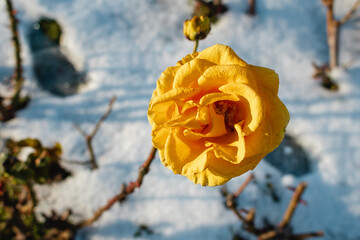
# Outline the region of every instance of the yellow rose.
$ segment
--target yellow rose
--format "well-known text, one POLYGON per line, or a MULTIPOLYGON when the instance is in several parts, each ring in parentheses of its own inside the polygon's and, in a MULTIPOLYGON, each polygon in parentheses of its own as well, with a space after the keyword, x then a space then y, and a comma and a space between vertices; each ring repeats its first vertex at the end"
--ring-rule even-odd
POLYGON ((289 113, 284 105, 277 96, 279 84, 278 76, 273 70, 248 64, 240 58, 236 54, 230 47, 222 45, 215 45, 197 53, 188 55, 174 66, 167 68, 158 80, 149 105, 148 118, 152 128, 152 143, 158 149, 162 163, 176 174, 180 174, 187 177, 196 184, 214 186, 223 184, 235 177, 255 168, 262 158, 275 149, 282 141, 289 118, 289 113))

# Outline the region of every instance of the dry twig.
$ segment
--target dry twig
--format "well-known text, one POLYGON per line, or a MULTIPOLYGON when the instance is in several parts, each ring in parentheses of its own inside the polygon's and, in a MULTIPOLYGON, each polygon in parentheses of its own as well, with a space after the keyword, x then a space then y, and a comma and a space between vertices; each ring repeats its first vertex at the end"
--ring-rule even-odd
POLYGON ((284 214, 283 218, 280 224, 279 225, 280 228, 284 228, 289 224, 292 217, 294 213, 297 206, 301 199, 301 195, 302 195, 307 185, 305 182, 301 182, 294 191, 293 196, 289 204, 287 209, 284 214))
POLYGON ((241 215, 241 214, 237 209, 237 205, 236 201, 237 199, 251 181, 254 177, 253 174, 250 174, 244 182, 238 189, 235 193, 229 193, 226 187, 226 185, 223 186, 222 191, 223 196, 227 197, 226 198, 226 207, 233 211, 236 216, 242 221, 245 223, 247 223, 247 219, 241 215))
POLYGON ((256 227, 254 223, 255 215, 256 210, 253 208, 248 211, 242 210, 247 213, 245 217, 236 209, 237 207, 236 200, 243 191, 248 184, 253 178, 251 174, 234 194, 229 193, 225 186, 222 190, 223 195, 226 196, 226 206, 242 221, 244 225, 244 229, 248 232, 258 237, 259 240, 291 239, 296 240, 304 239, 312 237, 318 237, 323 236, 323 232, 314 232, 302 234, 293 234, 293 230, 289 225, 292 217, 298 205, 298 203, 302 202, 301 196, 306 188, 306 183, 304 182, 300 183, 295 190, 292 198, 284 215, 282 220, 278 226, 269 226, 264 228, 260 228, 256 227))
POLYGON ((144 177, 149 171, 150 166, 152 162, 155 157, 157 149, 153 147, 148 157, 145 161, 139 168, 139 173, 136 181, 128 183, 127 185, 123 184, 119 193, 110 199, 108 201, 104 206, 100 207, 90 219, 85 220, 77 225, 80 228, 84 227, 89 226, 94 222, 101 217, 102 214, 113 206, 116 202, 125 200, 126 197, 135 191, 136 188, 140 188, 142 184, 144 177))
POLYGON ((88 134, 80 128, 80 126, 76 124, 74 124, 74 126, 86 140, 86 145, 89 152, 90 157, 90 161, 93 170, 97 168, 98 168, 98 163, 97 165, 96 157, 94 153, 92 145, 92 141, 99 129, 101 125, 107 118, 111 112, 112 110, 113 105, 117 97, 113 96, 110 101, 108 107, 107 111, 105 112, 96 124, 93 130, 90 134, 88 134))
POLYGON ((339 25, 342 25, 348 21, 353 15, 356 11, 360 5, 360 0, 357 0, 347 14, 339 21, 339 25))
POLYGON ((353 15, 357 9, 360 5, 360 0, 357 0, 355 3, 346 15, 340 20, 336 20, 334 16, 334 9, 333 11, 334 0, 322 0, 322 2, 326 8, 327 31, 327 35, 329 50, 329 54, 330 68, 332 69, 338 66, 339 46, 339 28, 349 20, 353 15))

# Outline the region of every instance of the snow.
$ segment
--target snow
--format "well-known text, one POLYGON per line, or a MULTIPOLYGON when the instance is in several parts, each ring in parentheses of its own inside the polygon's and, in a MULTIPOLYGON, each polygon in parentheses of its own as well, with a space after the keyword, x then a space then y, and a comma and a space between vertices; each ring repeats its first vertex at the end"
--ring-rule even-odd
MULTIPOLYGON (((66 165, 74 172, 73 176, 60 183, 49 186, 36 186, 40 201, 37 212, 50 212, 51 208, 59 212, 73 208, 76 222, 89 216, 120 190, 121 183, 136 179, 138 168, 148 155, 151 147, 151 130, 146 117, 148 104, 157 79, 165 68, 172 65, 192 51, 193 45, 182 36, 182 22, 191 15, 192 9, 187 0, 177 1, 153 0, 114 1, 106 0, 86 1, 18 0, 13 2, 18 11, 26 81, 25 90, 33 97, 30 105, 19 113, 15 119, 1 125, 1 137, 18 139, 29 137, 39 138, 48 147, 58 141, 63 145, 65 159, 86 161, 88 157, 83 137, 74 129, 74 123, 78 124, 88 133, 105 110, 111 97, 116 94, 117 99, 112 112, 94 139, 94 148, 100 168, 92 172, 82 166, 66 165), (64 26, 63 49, 79 70, 87 72, 89 82, 77 95, 61 98, 50 95, 38 87, 31 70, 31 56, 27 45, 26 30, 38 17, 43 15, 55 18, 64 26)), ((311 62, 322 63, 327 60, 325 10, 320 0, 258 0, 258 16, 252 18, 246 15, 247 1, 224 0, 230 9, 212 29, 210 35, 199 44, 199 51, 216 43, 230 45, 237 54, 249 63, 275 69, 281 78, 279 95, 290 111, 291 120, 287 130, 307 151, 313 163, 312 172, 304 176, 283 175, 263 160, 254 171, 258 183, 251 183, 240 198, 240 206, 244 208, 256 207, 257 211, 256 224, 262 224, 262 217, 266 216, 274 224, 279 222, 291 196, 286 186, 305 181, 309 184, 302 198, 309 204, 298 208, 291 223, 298 233, 321 230, 325 232, 324 239, 360 239, 360 140, 360 73, 359 20, 359 12, 341 30, 340 64, 352 63, 348 70, 336 69, 332 74, 341 89, 337 92, 329 92, 321 87, 319 82, 313 80, 311 62), (268 180, 272 183, 281 200, 275 203, 266 191, 265 185, 268 180)), ((106 240, 115 239, 134 239, 134 234, 140 224, 147 224, 155 234, 141 236, 146 239, 231 239, 232 234, 241 232, 245 236, 236 217, 224 207, 219 187, 205 188, 195 185, 184 177, 175 175, 162 165, 157 156, 142 186, 122 204, 117 204, 90 227, 80 231, 76 239, 106 240)), ((0 79, 10 75, 14 64, 9 29, 0 26, 0 79)), ((336 1, 336 15, 339 19, 350 9, 355 0, 336 1)), ((246 174, 230 181, 227 187, 233 192, 247 178, 246 174)), ((7 14, 0 14, 0 21, 3 26, 8 24, 7 14)), ((5 13, 5 3, 0 2, 0 12, 5 13)))

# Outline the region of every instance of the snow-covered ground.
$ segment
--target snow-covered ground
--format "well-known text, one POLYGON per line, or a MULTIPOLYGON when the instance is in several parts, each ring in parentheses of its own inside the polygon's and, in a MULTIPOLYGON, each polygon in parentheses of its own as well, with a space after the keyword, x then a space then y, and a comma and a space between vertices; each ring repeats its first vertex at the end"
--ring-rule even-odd
MULTIPOLYGON (((122 183, 136 179, 138 167, 148 155, 151 147, 151 130, 147 120, 147 106, 157 79, 165 68, 174 64, 184 56, 192 51, 193 43, 186 40, 182 34, 182 22, 191 16, 192 7, 187 0, 178 1, 162 0, 96 0, 92 1, 82 0, 15 0, 14 4, 17 9, 20 22, 26 83, 25 90, 33 97, 30 105, 11 121, 1 125, 0 137, 20 139, 27 137, 39 138, 48 147, 58 141, 63 145, 65 160, 88 160, 88 155, 83 138, 74 128, 74 122, 89 132, 106 109, 108 102, 113 95, 118 96, 113 111, 93 141, 100 168, 94 171, 75 165, 66 165, 74 172, 73 176, 60 183, 37 188, 40 200, 38 212, 49 212, 51 208, 61 212, 68 208, 74 209, 76 221, 88 217, 118 191, 122 183), (39 88, 32 74, 31 59, 26 33, 28 26, 40 16, 48 16, 56 19, 64 26, 63 50, 79 69, 87 72, 89 83, 76 95, 64 98, 52 96, 39 88)), ((341 29, 340 62, 344 64, 354 60, 348 70, 337 69, 332 73, 340 88, 339 92, 327 92, 311 77, 313 70, 310 62, 324 63, 327 59, 325 12, 320 0, 258 0, 258 14, 254 19, 246 15, 247 0, 224 0, 230 9, 213 28, 208 38, 200 42, 199 51, 218 42, 231 46, 237 54, 249 63, 275 69, 280 77, 280 97, 289 109, 291 120, 287 130, 307 151, 312 161, 312 172, 304 176, 298 177, 282 174, 263 160, 254 171, 259 184, 251 183, 242 196, 239 203, 242 208, 257 207, 257 224, 262 224, 262 217, 267 216, 274 225, 279 222, 291 196, 286 187, 304 181, 308 182, 308 188, 303 196, 309 206, 299 206, 292 221, 296 233, 324 230, 324 239, 360 239, 360 79, 359 12, 341 29), (275 203, 261 186, 269 173, 281 201, 275 203)), ((116 205, 91 227, 81 230, 76 239, 106 240, 115 239, 132 239, 140 224, 145 224, 153 230, 154 234, 141 236, 146 239, 231 239, 232 234, 240 232, 240 223, 232 213, 225 209, 219 187, 207 188, 195 185, 184 177, 173 174, 156 159, 141 188, 128 198, 126 202, 116 205)), ((14 62, 9 30, 5 27, 8 23, 3 0, 0 7, 0 77, 4 78, 12 73, 14 62)), ((355 0, 336 0, 336 16, 340 18, 350 9, 355 0)), ((235 190, 249 174, 231 180, 228 184, 229 190, 235 190)))

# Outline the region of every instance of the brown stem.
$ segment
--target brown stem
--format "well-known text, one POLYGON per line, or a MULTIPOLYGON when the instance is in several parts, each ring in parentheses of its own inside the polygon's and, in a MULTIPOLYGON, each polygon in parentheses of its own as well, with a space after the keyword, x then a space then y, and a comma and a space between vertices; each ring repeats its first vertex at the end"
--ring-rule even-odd
POLYGON ((297 187, 294 193, 286 211, 283 216, 283 220, 281 222, 280 221, 279 228, 284 229, 289 223, 294 213, 297 206, 301 199, 301 195, 302 195, 307 185, 306 182, 301 182, 297 187))
POLYGON ((321 231, 317 232, 309 233, 299 234, 298 234, 293 237, 293 239, 297 240, 301 240, 313 237, 319 237, 324 236, 324 233, 321 231))
POLYGON ((330 68, 333 69, 339 65, 338 63, 339 53, 339 25, 337 21, 333 21, 329 23, 329 32, 328 40, 329 48, 330 68))
POLYGON ((256 0, 248 0, 249 7, 247 13, 252 16, 255 16, 256 12, 256 0))
MULTIPOLYGON (((136 181, 138 185, 139 188, 142 184, 144 176, 149 172, 149 169, 150 165, 154 159, 156 155, 157 149, 154 147, 152 147, 151 151, 148 157, 145 161, 140 167, 139 169, 139 173, 138 177, 136 181)), ((133 191, 135 189, 127 189, 127 193, 129 193, 133 191)))
POLYGON ((340 26, 346 23, 353 15, 357 9, 360 5, 360 0, 357 0, 347 14, 339 21, 334 18, 334 12, 333 8, 334 0, 322 0, 323 4, 325 5, 327 9, 326 13, 327 25, 327 34, 329 50, 329 55, 330 69, 332 69, 338 66, 339 64, 338 57, 339 59, 339 30, 340 26))
POLYGON ((23 85, 22 66, 21 51, 21 47, 19 39, 19 34, 17 28, 18 21, 16 18, 16 12, 13 8, 12 1, 10 0, 5 0, 7 8, 7 10, 10 22, 10 26, 12 34, 12 40, 14 45, 14 49, 15 61, 16 61, 14 74, 15 86, 15 92, 12 98, 12 106, 13 104, 16 110, 16 106, 19 100, 21 90, 23 85))
POLYGON ((155 157, 157 149, 153 147, 148 157, 145 161, 139 168, 139 174, 136 181, 134 182, 130 182, 127 186, 125 185, 122 186, 120 193, 116 195, 110 199, 108 201, 104 206, 99 208, 91 218, 79 223, 78 226, 80 228, 84 227, 89 226, 94 222, 101 217, 102 214, 113 206, 116 202, 121 201, 125 199, 127 195, 133 193, 136 188, 140 188, 142 184, 144 176, 149 172, 149 169, 152 162, 155 157))
POLYGON ((274 230, 270 230, 272 231, 269 231, 258 236, 258 240, 263 240, 272 239, 278 235, 278 233, 274 230))
POLYGON ((95 127, 90 135, 91 138, 93 138, 99 129, 102 123, 103 122, 105 121, 111 112, 112 110, 113 105, 116 99, 116 96, 113 96, 110 101, 108 107, 108 109, 107 110, 99 120, 95 126, 95 127))
POLYGON ((96 157, 93 150, 92 143, 92 137, 88 136, 86 139, 86 145, 89 152, 90 157, 91 169, 93 170, 98 168, 98 163, 97 165, 96 157))
POLYGON ((253 174, 250 174, 246 179, 244 182, 234 194, 233 193, 234 198, 237 198, 244 190, 250 182, 254 177, 253 174))
POLYGON ((254 175, 250 175, 238 190, 233 194, 229 193, 225 185, 222 189, 223 196, 226 196, 226 206, 237 216, 239 220, 243 222, 243 228, 248 232, 258 237, 259 240, 282 239, 289 239, 298 240, 307 238, 312 237, 322 236, 322 232, 309 233, 294 235, 291 228, 287 228, 293 214, 299 202, 301 202, 301 196, 306 187, 306 183, 304 182, 300 183, 295 190, 292 198, 280 224, 278 226, 274 226, 261 228, 257 228, 254 223, 255 215, 256 210, 253 208, 246 212, 246 216, 244 218, 241 214, 236 208, 236 201, 235 203, 236 196, 239 196, 251 180, 254 175))
POLYGON ((98 121, 95 126, 91 134, 88 134, 81 129, 80 126, 79 126, 75 124, 74 127, 79 131, 81 135, 83 135, 86 141, 86 145, 89 152, 90 158, 90 162, 92 166, 92 170, 99 168, 96 160, 96 157, 93 150, 92 144, 92 140, 95 136, 99 129, 101 125, 107 118, 111 112, 113 107, 114 101, 115 103, 116 98, 117 97, 113 96, 110 101, 108 105, 108 109, 107 110, 98 121))
POLYGON ((332 0, 323 0, 323 4, 325 5, 327 9, 326 13, 327 31, 327 36, 329 51, 329 56, 330 68, 332 69, 338 66, 338 48, 339 26, 339 22, 334 19, 334 15, 333 6, 334 1, 332 0))
POLYGON ((237 217, 240 221, 242 221, 247 231, 255 235, 258 235, 261 231, 254 226, 255 210, 254 208, 250 209, 247 213, 246 217, 242 216, 240 212, 237 210, 237 206, 235 201, 237 197, 241 196, 240 195, 248 185, 253 178, 254 178, 253 174, 250 174, 247 178, 235 193, 229 193, 225 185, 222 189, 222 193, 226 198, 226 205, 237 217))
POLYGON ((247 222, 245 216, 244 218, 236 208, 235 205, 232 205, 227 207, 238 217, 238 219, 245 223, 247 222))
POLYGON ((251 208, 248 212, 246 216, 246 221, 249 223, 253 223, 255 218, 255 214, 256 212, 255 208, 251 208))

